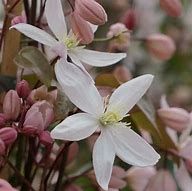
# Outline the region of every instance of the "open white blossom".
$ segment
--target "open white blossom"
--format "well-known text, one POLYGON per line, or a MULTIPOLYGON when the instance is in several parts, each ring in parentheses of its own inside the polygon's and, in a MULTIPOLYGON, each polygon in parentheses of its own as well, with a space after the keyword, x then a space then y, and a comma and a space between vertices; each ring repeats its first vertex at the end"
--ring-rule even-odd
POLYGON ((131 109, 145 93, 149 87, 153 79, 153 75, 144 75, 121 85, 121 86, 114 91, 107 104, 105 104, 94 84, 86 80, 82 71, 78 68, 65 61, 65 64, 61 64, 58 62, 64 62, 61 60, 56 63, 57 79, 60 84, 62 89, 73 103, 85 113, 79 113, 68 117, 56 127, 51 133, 52 138, 56 139, 74 141, 78 141, 86 138, 93 134, 96 130, 100 129, 101 133, 94 146, 93 153, 93 165, 97 180, 102 189, 107 190, 111 174, 114 161, 116 155, 125 162, 137 166, 146 166, 153 165, 158 161, 159 156, 153 148, 142 138, 127 126, 127 124, 122 122, 121 121, 131 109))
MULTIPOLYGON (((85 46, 78 46, 79 42, 74 34, 70 31, 68 35, 67 30, 65 19, 62 8, 61 0, 47 0, 45 8, 45 13, 47 20, 49 26, 56 38, 56 39, 45 31, 31 25, 23 23, 17 24, 11 27, 19 31, 25 35, 43 44, 48 46, 61 57, 66 57, 67 54, 74 63, 84 69, 82 63, 88 64, 94 66, 100 67, 114 64, 127 56, 123 53, 108 53, 96 51, 85 49, 85 46)), ((91 24, 93 31, 97 28, 91 24)))

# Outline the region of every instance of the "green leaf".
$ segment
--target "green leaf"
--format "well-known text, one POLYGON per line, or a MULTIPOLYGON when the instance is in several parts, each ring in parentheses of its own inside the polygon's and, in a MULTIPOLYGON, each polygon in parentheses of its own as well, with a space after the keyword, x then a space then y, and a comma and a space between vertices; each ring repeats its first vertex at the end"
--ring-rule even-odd
POLYGON ((146 130, 147 131, 152 135, 154 142, 156 145, 160 145, 162 141, 161 140, 160 132, 159 131, 155 121, 156 121, 155 108, 154 110, 152 103, 145 99, 141 99, 137 104, 135 107, 135 110, 132 110, 131 114, 131 118, 135 124, 136 124, 137 128, 146 130))
POLYGON ((15 57, 14 61, 18 66, 22 68, 31 69, 37 76, 41 82, 47 86, 50 86, 53 78, 53 72, 52 68, 49 63, 49 62, 43 53, 37 48, 28 46, 21 49, 17 56, 15 57))

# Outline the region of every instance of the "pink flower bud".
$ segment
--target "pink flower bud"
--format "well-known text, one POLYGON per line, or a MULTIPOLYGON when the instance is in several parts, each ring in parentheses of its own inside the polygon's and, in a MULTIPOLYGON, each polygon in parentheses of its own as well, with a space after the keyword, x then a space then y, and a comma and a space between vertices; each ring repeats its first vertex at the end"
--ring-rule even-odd
POLYGON ((160 5, 163 10, 167 12, 166 13, 170 16, 175 17, 179 17, 182 13, 182 5, 180 0, 160 0, 160 5))
POLYGON ((129 32, 128 31, 126 27, 123 23, 116 23, 112 25, 111 25, 108 33, 107 34, 108 39, 109 38, 116 37, 125 32, 129 32))
POLYGON ((20 81, 18 84, 17 82, 16 90, 19 96, 20 97, 24 99, 26 99, 29 95, 31 91, 31 90, 27 81, 24 80, 20 81))
POLYGON ((7 119, 16 120, 18 117, 20 113, 21 107, 21 101, 16 91, 12 90, 10 90, 5 96, 3 104, 3 111, 7 119))
POLYGON ((39 139, 42 144, 46 146, 49 146, 53 144, 53 140, 50 135, 50 132, 46 131, 42 131, 39 135, 39 139))
POLYGON ((128 69, 127 67, 123 66, 120 66, 116 67, 113 73, 115 77, 118 81, 119 83, 123 83, 128 81, 131 80, 132 76, 132 75, 128 69))
POLYGON ((107 20, 107 15, 103 7, 98 3, 94 0, 76 0, 75 3, 75 10, 82 18, 91 23, 97 25, 103 25, 107 20))
POLYGON ((130 185, 133 190, 137 191, 141 191, 145 190, 146 187, 150 180, 156 173, 156 169, 153 167, 147 167, 143 168, 139 167, 131 167, 127 172, 127 181, 129 185, 130 185))
POLYGON ((138 23, 138 17, 137 12, 133 9, 129 9, 125 14, 123 17, 123 22, 128 29, 130 30, 134 30, 138 23))
POLYGON ((26 17, 24 16, 16 16, 12 19, 11 24, 12 26, 20 23, 26 23, 27 21, 26 22, 26 17))
POLYGON ((0 129, 0 139, 6 144, 4 145, 9 145, 13 143, 16 139, 17 137, 17 131, 14 129, 10 127, 7 127, 0 129))
POLYGON ((35 133, 39 134, 39 133, 47 128, 52 121, 53 121, 54 117, 53 107, 46 101, 38 101, 40 102, 36 102, 28 111, 25 117, 25 121, 23 127, 23 132, 30 135, 31 134, 35 134, 35 133))
POLYGON ((149 191, 177 191, 177 187, 175 181, 169 171, 165 170, 160 170, 150 181, 146 189, 144 190, 149 191))
POLYGON ((167 35, 159 34, 153 34, 149 36, 148 36, 146 40, 146 44, 150 53, 154 56, 161 60, 167 60, 171 58, 174 53, 176 49, 174 41, 169 37, 167 35))
POLYGON ((0 156, 5 154, 6 146, 5 148, 5 144, 0 138, 0 156))
POLYGON ((93 32, 89 23, 82 18, 81 17, 75 10, 72 14, 71 12, 70 18, 70 22, 71 26, 73 32, 80 42, 84 44, 88 44, 92 42, 94 38, 94 36, 93 32))
POLYGON ((177 108, 171 107, 173 108, 163 108, 158 110, 158 114, 159 116, 165 124, 167 126, 179 132, 183 131, 187 126, 190 120, 190 116, 188 112, 185 110, 181 108, 177 108))
POLYGON ((3 127, 5 125, 6 119, 5 115, 1 113, 0 114, 0 127, 3 127))
POLYGON ((8 182, 2 179, 0 179, 0 190, 3 191, 18 191, 12 187, 8 182))

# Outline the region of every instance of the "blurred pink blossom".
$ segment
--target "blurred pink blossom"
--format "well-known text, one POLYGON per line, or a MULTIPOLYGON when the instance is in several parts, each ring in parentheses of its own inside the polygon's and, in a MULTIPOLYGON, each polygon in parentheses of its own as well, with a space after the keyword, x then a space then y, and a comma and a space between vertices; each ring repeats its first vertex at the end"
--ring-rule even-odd
POLYGON ((152 34, 148 36, 146 40, 146 44, 149 51, 152 55, 161 60, 166 60, 170 59, 173 55, 176 49, 174 41, 169 37, 167 35, 161 34, 152 34))
POLYGON ((146 188, 145 191, 177 191, 177 188, 176 183, 174 179, 170 173, 169 171, 165 170, 160 170, 155 174, 157 175, 153 176, 149 182, 149 183, 146 188))
POLYGON ((147 167, 143 168, 139 167, 131 167, 127 172, 126 178, 127 178, 128 185, 131 185, 129 186, 135 190, 133 191, 144 191, 144 190, 148 184, 151 178, 156 174, 156 170, 155 167, 147 167))
POLYGON ((182 12, 182 4, 180 0, 160 0, 160 5, 163 10, 170 16, 175 17, 181 16, 182 12))

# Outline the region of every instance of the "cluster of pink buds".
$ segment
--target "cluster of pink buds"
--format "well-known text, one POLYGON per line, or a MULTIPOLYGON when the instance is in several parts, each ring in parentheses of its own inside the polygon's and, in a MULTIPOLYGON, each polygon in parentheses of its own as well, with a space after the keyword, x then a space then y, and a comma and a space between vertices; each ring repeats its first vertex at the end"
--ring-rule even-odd
POLYGON ((8 91, 4 98, 3 105, 3 113, 0 114, 0 155, 5 154, 6 149, 16 140, 18 132, 28 136, 37 136, 42 144, 46 146, 52 145, 53 141, 50 135, 49 131, 47 131, 48 126, 53 122, 54 118, 53 104, 56 99, 57 94, 55 91, 49 92, 45 86, 41 87, 32 91, 31 90, 27 81, 24 80, 17 83, 16 90, 12 90, 8 91))
POLYGON ((74 11, 71 13, 70 18, 71 27, 74 33, 77 37, 80 42, 84 44, 88 44, 93 41, 94 37, 94 32, 91 25, 104 25, 107 20, 107 15, 103 7, 98 3, 94 0, 75 0, 74 11))

